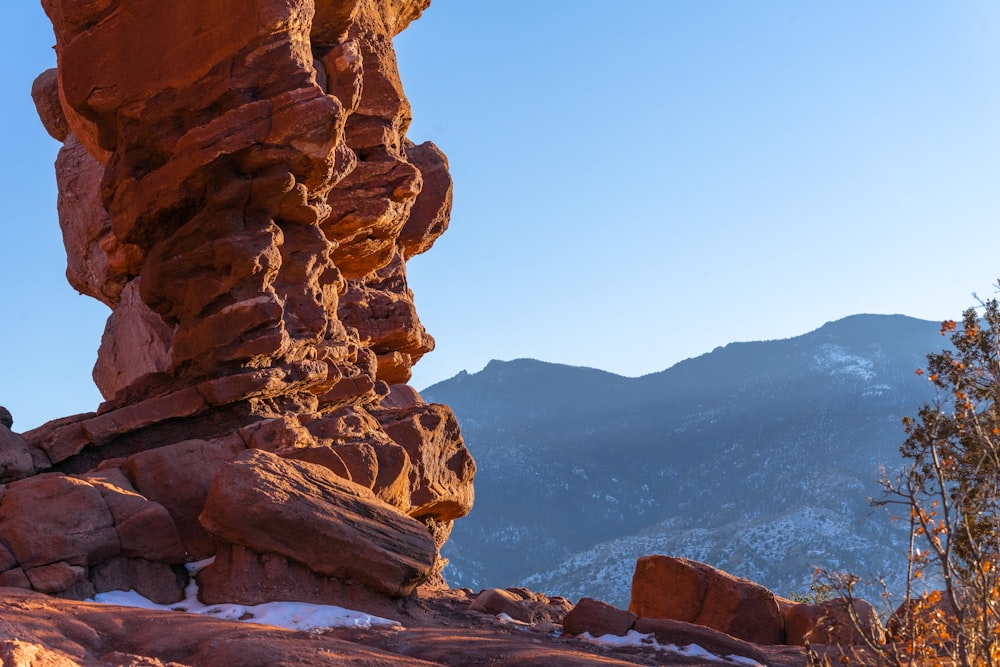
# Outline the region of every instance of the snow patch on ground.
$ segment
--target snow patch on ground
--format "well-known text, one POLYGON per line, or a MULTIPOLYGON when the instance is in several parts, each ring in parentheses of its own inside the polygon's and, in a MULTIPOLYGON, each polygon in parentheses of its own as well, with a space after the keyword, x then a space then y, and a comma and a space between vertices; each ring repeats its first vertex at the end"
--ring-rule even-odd
POLYGON ((400 626, 396 621, 334 606, 287 601, 278 601, 255 605, 225 604, 204 605, 197 599, 198 588, 194 576, 199 570, 211 563, 212 559, 186 565, 192 576, 191 582, 186 589, 184 600, 170 605, 157 604, 134 591, 110 591, 98 594, 86 601, 106 604, 156 610, 184 612, 209 615, 223 619, 281 627, 293 630, 314 631, 332 628, 370 629, 373 625, 400 626))
POLYGON ((723 657, 718 656, 695 644, 691 644, 681 647, 671 644, 660 644, 655 638, 654 634, 643 634, 631 629, 625 636, 619 636, 608 634, 598 637, 594 637, 587 632, 583 633, 578 638, 603 648, 612 649, 631 647, 653 649, 687 657, 694 657, 716 662, 741 665, 747 667, 766 667, 755 661, 742 656, 730 655, 723 657))

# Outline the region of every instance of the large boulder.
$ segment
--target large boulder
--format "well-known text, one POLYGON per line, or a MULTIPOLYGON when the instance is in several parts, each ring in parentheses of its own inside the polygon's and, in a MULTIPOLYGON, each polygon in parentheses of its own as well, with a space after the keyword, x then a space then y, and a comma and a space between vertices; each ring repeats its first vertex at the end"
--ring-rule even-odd
POLYGON ((134 488, 145 497, 157 502, 166 508, 178 529, 185 549, 192 559, 202 559, 211 556, 215 550, 215 543, 202 527, 198 518, 204 506, 210 487, 218 472, 242 450, 241 444, 233 440, 210 441, 202 440, 188 440, 146 451, 131 456, 124 461, 122 468, 134 488))
POLYGON ((303 564, 278 553, 260 553, 240 545, 220 543, 212 562, 198 573, 199 599, 206 604, 231 603, 255 605, 277 600, 293 600, 318 604, 332 604, 351 609, 368 611, 377 615, 384 615, 385 595, 363 586, 354 585, 352 581, 326 576, 315 572, 303 564))
POLYGON ((475 464, 463 441, 456 418, 450 409, 443 405, 423 404, 404 408, 375 411, 374 415, 390 438, 404 449, 415 468, 416 482, 410 496, 408 513, 415 517, 431 517, 443 521, 450 521, 465 515, 470 511, 474 500, 473 480, 475 473, 475 464))
POLYGON ((592 637, 608 635, 624 636, 632 629, 637 620, 637 616, 630 611, 622 610, 601 601, 586 597, 581 599, 563 620, 563 632, 568 635, 578 635, 588 631, 592 637))
POLYGON ((110 511, 118 538, 120 555, 127 558, 138 558, 169 563, 182 563, 187 556, 178 530, 171 515, 164 506, 141 495, 135 490, 119 468, 108 468, 99 472, 89 473, 79 477, 96 488, 110 511))
POLYGON ((117 468, 110 468, 78 477, 54 473, 42 474, 7 485, 0 502, 0 536, 6 546, 0 547, 0 585, 31 588, 41 592, 81 597, 112 588, 136 589, 163 603, 175 602, 183 597, 184 582, 179 579, 175 567, 187 558, 177 529, 170 515, 163 506, 140 495, 117 468))
POLYGON ((29 476, 35 472, 31 453, 25 440, 21 435, 11 431, 9 427, 0 421, 0 483, 8 482, 29 476))
POLYGON ((493 615, 505 614, 518 621, 527 623, 531 621, 531 611, 522 602, 521 598, 510 591, 494 588, 490 588, 480 592, 476 598, 470 605, 470 610, 493 615))
POLYGON ((469 606, 470 611, 498 616, 504 614, 517 621, 535 624, 535 628, 552 626, 552 632, 555 623, 560 623, 573 607, 569 601, 560 597, 549 597, 541 593, 533 592, 527 589, 514 587, 505 589, 484 589, 478 594, 469 606))
POLYGON ((656 555, 638 558, 634 572, 629 609, 639 617, 677 620, 715 629, 737 638, 760 644, 779 644, 784 642, 784 619, 774 594, 761 585, 731 575, 708 565, 687 559, 656 555))
POLYGON ((171 360, 172 330, 159 315, 150 310, 139 297, 140 278, 127 283, 121 291, 118 306, 107 321, 98 352, 98 358, 93 370, 93 379, 105 399, 111 400, 122 391, 144 376, 169 371, 171 360))
MULTIPOLYGON (((918 636, 922 634, 932 643, 938 643, 943 640, 932 630, 944 628, 955 623, 955 608, 945 591, 938 590, 928 592, 922 596, 903 601, 888 618, 885 627, 888 640, 896 642, 904 642, 912 640, 916 627, 918 636)), ((958 605, 970 604, 968 598, 964 598, 961 592, 956 592, 958 605)))
POLYGON ((55 163, 59 189, 58 202, 59 220, 67 259, 66 278, 79 293, 95 297, 113 309, 117 306, 121 292, 130 275, 137 275, 143 259, 141 251, 134 245, 120 243, 111 230, 111 219, 102 201, 101 184, 105 171, 104 166, 94 158, 80 142, 75 134, 69 133, 55 163))
POLYGON ((819 644, 846 645, 857 645, 872 641, 882 643, 886 636, 878 615, 873 605, 865 600, 855 599, 849 602, 842 597, 817 604, 794 604, 787 607, 784 612, 786 635, 786 642, 791 645, 819 644))
POLYGON ((59 93, 58 74, 56 68, 51 68, 38 75, 32 85, 31 95, 40 119, 48 134, 54 139, 60 142, 65 142, 70 131, 61 103, 59 93))
POLYGON ((87 566, 98 563, 118 554, 120 550, 120 541, 114 526, 114 517, 99 489, 86 481, 56 473, 48 473, 15 482, 7 486, 0 501, 0 533, 19 564, 25 568, 43 566, 62 561, 77 566, 87 566))
POLYGON ((209 533, 225 542, 246 547, 258 553, 277 553, 327 577, 360 582, 372 589, 393 596, 404 596, 429 577, 437 557, 434 543, 426 527, 377 499, 369 489, 349 482, 323 466, 285 459, 261 450, 248 450, 221 470, 211 486, 200 521, 209 533))

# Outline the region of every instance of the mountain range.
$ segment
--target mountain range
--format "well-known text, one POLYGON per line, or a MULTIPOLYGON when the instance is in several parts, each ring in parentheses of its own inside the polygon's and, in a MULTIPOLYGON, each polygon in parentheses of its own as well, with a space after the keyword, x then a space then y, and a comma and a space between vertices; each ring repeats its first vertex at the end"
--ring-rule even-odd
POLYGON ((574 599, 588 596, 626 607, 635 558, 653 552, 696 559, 761 583, 783 595, 806 590, 817 567, 848 570, 865 577, 884 576, 892 587, 902 580, 906 531, 872 509, 867 498, 879 495, 880 465, 891 471, 901 466, 902 420, 933 396, 929 382, 914 373, 928 354, 945 346, 937 323, 897 315, 856 315, 828 324, 808 334, 784 340, 730 344, 655 373, 633 379, 598 370, 529 360, 491 361, 480 373, 463 373, 423 390, 425 401, 450 404, 459 419, 467 445, 478 463, 475 507, 470 515, 457 523, 442 554, 451 560, 444 574, 452 585, 477 588, 519 585, 574 599))

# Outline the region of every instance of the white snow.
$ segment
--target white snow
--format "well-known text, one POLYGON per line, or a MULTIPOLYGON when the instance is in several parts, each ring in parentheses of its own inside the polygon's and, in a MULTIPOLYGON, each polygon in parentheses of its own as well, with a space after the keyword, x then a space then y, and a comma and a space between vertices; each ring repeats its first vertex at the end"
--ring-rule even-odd
MULTIPOLYGON (((397 621, 335 606, 286 601, 276 601, 257 605, 223 604, 205 605, 197 599, 198 588, 194 575, 214 559, 209 559, 186 565, 192 576, 182 601, 167 606, 153 602, 133 590, 125 591, 117 590, 100 593, 85 601, 128 607, 210 615, 221 619, 276 626, 293 630, 314 631, 332 628, 345 628, 368 629, 375 625, 402 627, 397 621)), ((695 644, 679 647, 672 644, 660 644, 652 633, 645 635, 631 629, 626 636, 604 635, 596 638, 585 632, 578 638, 598 646, 610 649, 628 647, 649 648, 688 657, 696 657, 713 661, 750 667, 766 667, 751 659, 735 655, 720 657, 695 644)), ((496 616, 503 622, 523 625, 508 615, 501 613, 496 616)))
POLYGON ((592 636, 589 632, 584 632, 577 638, 602 647, 611 649, 615 648, 632 647, 646 648, 659 646, 653 634, 643 634, 631 629, 626 635, 622 636, 607 634, 596 637, 592 636))
POLYGON ((368 629, 374 625, 401 626, 397 621, 335 606, 286 601, 277 601, 256 605, 224 604, 204 605, 197 598, 198 587, 193 576, 199 570, 210 563, 212 559, 186 565, 193 578, 185 591, 185 599, 177 603, 165 605, 155 603, 132 590, 100 593, 86 601, 122 606, 210 615, 219 618, 281 627, 293 630, 312 631, 333 628, 347 628, 368 629))
POLYGON ((875 379, 876 375, 872 359, 850 354, 844 347, 834 344, 824 344, 819 346, 817 353, 813 359, 813 367, 828 371, 832 374, 850 376, 854 376, 860 379, 869 381, 875 379))
POLYGON ((586 632, 582 634, 578 638, 601 647, 610 649, 627 647, 648 648, 688 657, 695 657, 716 662, 741 665, 747 667, 766 667, 751 659, 736 655, 718 656, 695 644, 691 644, 681 647, 671 644, 660 644, 652 633, 643 634, 631 629, 625 636, 619 636, 607 634, 596 638, 586 632))

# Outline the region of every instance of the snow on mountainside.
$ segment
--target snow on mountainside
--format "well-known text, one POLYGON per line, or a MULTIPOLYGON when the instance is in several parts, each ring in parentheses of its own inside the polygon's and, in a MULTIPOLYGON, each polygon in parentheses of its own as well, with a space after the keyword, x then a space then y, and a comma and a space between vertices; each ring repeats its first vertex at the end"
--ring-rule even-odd
POLYGON ((451 404, 478 465, 475 509, 457 524, 443 554, 452 560, 445 573, 451 583, 475 588, 520 584, 575 599, 585 595, 626 606, 634 558, 654 552, 695 558, 765 584, 781 594, 805 589, 816 566, 848 568, 862 574, 894 574, 902 565, 898 543, 904 536, 882 517, 872 517, 866 497, 877 494, 878 463, 897 465, 903 432, 899 421, 930 397, 928 383, 913 373, 928 353, 943 346, 937 324, 900 316, 858 315, 834 322, 806 335, 779 341, 731 344, 658 373, 631 379, 600 371, 526 360, 492 362, 479 374, 464 373, 424 390, 425 400, 451 404))

